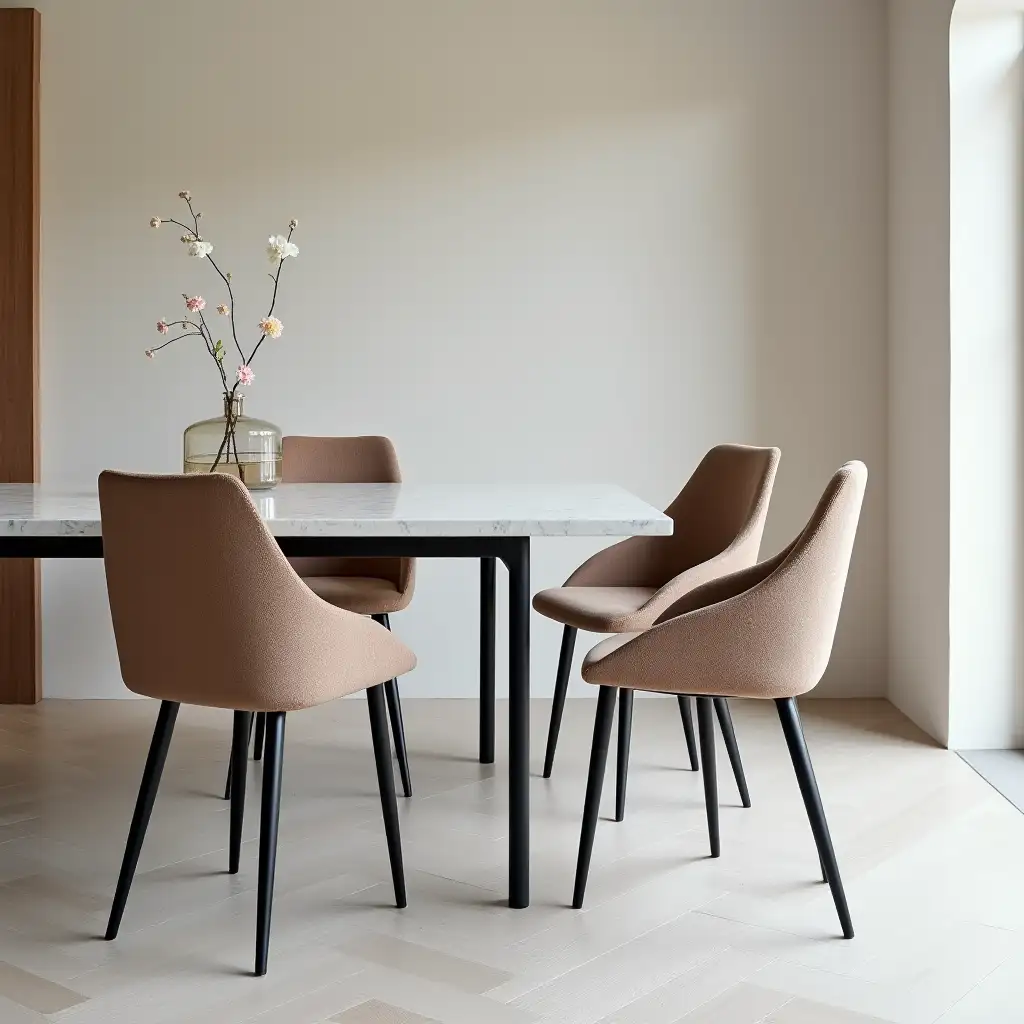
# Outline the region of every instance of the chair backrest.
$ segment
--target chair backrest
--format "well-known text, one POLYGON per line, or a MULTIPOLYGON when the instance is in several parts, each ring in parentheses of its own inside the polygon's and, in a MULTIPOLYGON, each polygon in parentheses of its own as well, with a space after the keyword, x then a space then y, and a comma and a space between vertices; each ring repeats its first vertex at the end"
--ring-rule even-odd
POLYGON ((122 676, 131 691, 156 698, 244 710, 286 710, 309 706, 391 677, 377 674, 382 666, 393 674, 389 662, 410 656, 384 629, 358 615, 331 608, 304 585, 281 552, 241 483, 229 475, 143 476, 106 471, 99 476, 99 492, 108 596, 122 676))
POLYGON ((633 537, 597 553, 570 576, 568 586, 631 586, 661 589, 674 580, 685 593, 695 582, 676 578, 728 550, 730 557, 708 569, 714 576, 756 563, 781 451, 777 449, 727 444, 709 450, 666 511, 675 524, 671 537, 633 537))
POLYGON ((712 558, 737 542, 750 551, 749 563, 756 562, 781 453, 778 448, 723 444, 709 450, 665 513, 674 520, 675 528, 672 537, 658 538, 665 567, 665 582, 683 570, 712 558))
MULTIPOLYGON (((379 436, 325 437, 287 436, 283 438, 282 480, 288 483, 401 483, 401 474, 396 451, 390 438, 379 436)), ((292 559, 292 565, 301 576, 364 576, 390 580, 402 594, 414 585, 414 560, 406 558, 326 558, 308 557, 292 559)))
POLYGON ((677 692, 772 698, 797 696, 817 686, 830 660, 867 479, 867 470, 862 462, 850 462, 837 470, 806 525, 790 545, 772 558, 695 588, 670 607, 655 626, 584 665, 583 676, 592 682, 662 689, 677 692))
POLYGON ((852 461, 842 466, 832 477, 803 531, 778 558, 777 568, 746 595, 768 611, 759 615, 766 647, 771 645, 775 651, 764 666, 767 671, 774 665, 774 686, 782 697, 807 692, 820 682, 831 656, 867 482, 867 469, 863 462, 852 461))

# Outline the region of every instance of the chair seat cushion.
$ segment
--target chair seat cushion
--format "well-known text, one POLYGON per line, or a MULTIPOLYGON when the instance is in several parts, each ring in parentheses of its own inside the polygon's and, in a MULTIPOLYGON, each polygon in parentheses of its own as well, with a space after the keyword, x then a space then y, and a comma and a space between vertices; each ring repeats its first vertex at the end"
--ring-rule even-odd
POLYGON ((387 614, 401 610, 407 606, 411 598, 411 592, 403 593, 389 580, 373 577, 347 576, 303 576, 303 582, 321 598, 336 607, 363 615, 387 614))
POLYGON ((618 633, 646 629, 652 625, 657 612, 644 613, 640 611, 657 592, 656 588, 638 587, 603 587, 597 586, 571 587, 565 586, 541 591, 535 596, 533 604, 536 611, 563 624, 593 632, 606 633, 618 633))

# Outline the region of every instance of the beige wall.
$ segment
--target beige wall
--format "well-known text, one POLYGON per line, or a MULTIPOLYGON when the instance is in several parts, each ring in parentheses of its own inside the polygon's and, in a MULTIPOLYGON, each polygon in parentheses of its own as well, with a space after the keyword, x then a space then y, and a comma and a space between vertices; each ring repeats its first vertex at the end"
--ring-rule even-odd
POLYGON ((891 0, 889 7, 889 472, 888 515, 889 699, 930 734, 945 743, 949 732, 950 369, 949 264, 949 25, 954 0, 891 0))
MULTIPOLYGON (((410 479, 616 480, 660 505, 670 499, 706 447, 724 439, 780 445, 785 450, 764 549, 773 551, 798 529, 832 470, 847 458, 863 458, 873 474, 826 694, 882 694, 886 670, 886 20, 883 0, 561 0, 374 0, 177 0, 37 0, 43 12, 43 472, 46 480, 88 486, 103 466, 175 470, 183 425, 218 409, 216 381, 199 355, 178 351, 150 364, 142 357, 156 317, 173 314, 181 290, 221 298, 202 266, 180 257, 178 242, 145 226, 185 186, 198 196, 210 237, 237 277, 243 319, 262 312, 265 235, 297 215, 302 255, 288 270, 279 311, 287 331, 259 360, 248 406, 292 432, 386 432, 395 437, 410 479)), ((45 691, 51 697, 119 694, 99 565, 52 563, 45 567, 45 691)), ((421 657, 408 693, 471 695, 475 687, 476 574, 472 565, 424 565, 418 599, 396 624, 421 657)), ((556 585, 594 545, 551 541, 536 545, 534 585, 556 585)), ((557 655, 557 627, 536 623, 533 665, 538 695, 548 693, 557 655)))

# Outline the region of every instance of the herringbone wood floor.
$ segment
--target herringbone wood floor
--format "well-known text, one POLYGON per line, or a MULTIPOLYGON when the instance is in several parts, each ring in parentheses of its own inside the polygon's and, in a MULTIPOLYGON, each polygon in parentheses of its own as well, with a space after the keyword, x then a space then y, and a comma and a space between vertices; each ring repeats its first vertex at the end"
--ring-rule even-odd
MULTIPOLYGON (((700 778, 688 771, 675 702, 637 700, 627 820, 600 823, 586 911, 569 910, 594 703, 570 700, 553 780, 533 779, 533 906, 517 913, 503 906, 506 870, 505 769, 475 763, 475 702, 405 701, 416 793, 401 809, 411 906, 394 910, 364 705, 354 699, 289 717, 270 975, 248 977, 252 962, 259 765, 252 764, 242 874, 225 875, 228 814, 220 798, 231 726, 229 714, 183 708, 121 936, 113 945, 100 940, 156 709, 153 702, 47 702, 32 708, 0 708, 0 1023, 66 1021, 75 1024, 270 1024, 444 1022, 455 1024, 755 1024, 851 1024, 868 1021, 1008 1024, 1024 1020, 1024 818, 953 754, 937 749, 884 702, 806 701, 804 718, 859 937, 842 942, 827 889, 819 883, 813 845, 772 706, 733 703, 754 806, 741 810, 721 750, 723 857, 708 860, 700 778)), ((549 703, 534 706, 534 764, 539 766, 549 703)))

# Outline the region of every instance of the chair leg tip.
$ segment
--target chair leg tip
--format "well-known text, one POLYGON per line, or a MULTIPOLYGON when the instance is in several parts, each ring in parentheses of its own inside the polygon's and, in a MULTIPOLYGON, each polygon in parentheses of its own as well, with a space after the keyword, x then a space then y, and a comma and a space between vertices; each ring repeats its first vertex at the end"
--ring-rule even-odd
POLYGON ((583 908, 583 904, 584 900, 582 894, 581 895, 575 896, 572 903, 572 908, 575 910, 580 910, 583 908))

